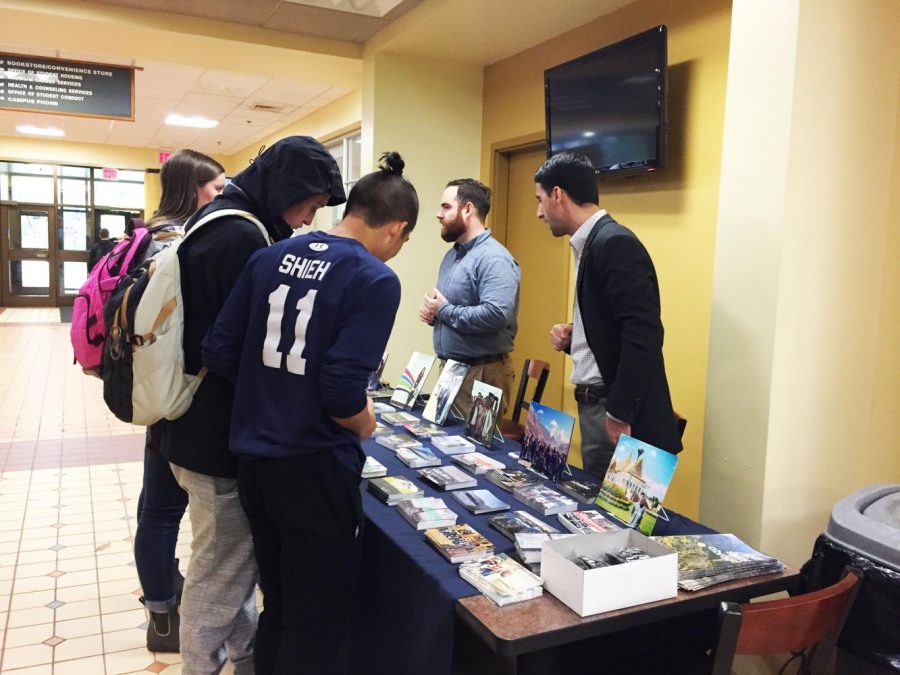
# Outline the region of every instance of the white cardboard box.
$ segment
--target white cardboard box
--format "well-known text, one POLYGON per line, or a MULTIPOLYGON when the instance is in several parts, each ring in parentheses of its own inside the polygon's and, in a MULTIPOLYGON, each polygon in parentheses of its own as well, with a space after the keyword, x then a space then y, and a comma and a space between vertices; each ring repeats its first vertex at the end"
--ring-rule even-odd
POLYGON ((596 533, 550 540, 542 544, 541 573, 545 588, 582 617, 677 596, 677 553, 631 529, 623 529, 615 532, 596 533), (650 559, 588 570, 584 570, 570 560, 580 554, 600 559, 606 552, 617 552, 629 546, 637 546, 650 555, 650 559))

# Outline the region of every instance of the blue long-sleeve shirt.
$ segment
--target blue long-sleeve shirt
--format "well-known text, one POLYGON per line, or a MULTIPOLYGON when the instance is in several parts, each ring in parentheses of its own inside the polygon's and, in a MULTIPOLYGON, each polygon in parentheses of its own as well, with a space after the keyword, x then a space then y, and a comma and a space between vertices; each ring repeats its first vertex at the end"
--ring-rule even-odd
POLYGON ((463 244, 455 244, 446 254, 439 268, 437 288, 449 301, 439 309, 434 322, 433 341, 435 352, 439 357, 461 360, 511 353, 517 329, 520 271, 518 264, 506 248, 496 241, 489 230, 463 244))
POLYGON ((400 283, 395 273, 372 255, 357 240, 314 232, 284 241, 253 254, 203 344, 203 359, 210 371, 235 382, 235 395, 230 434, 230 449, 241 458, 280 458, 326 450, 333 452, 344 465, 359 474, 364 459, 358 438, 331 418, 348 418, 367 407, 365 389, 369 375, 378 365, 391 331, 400 299, 400 283))

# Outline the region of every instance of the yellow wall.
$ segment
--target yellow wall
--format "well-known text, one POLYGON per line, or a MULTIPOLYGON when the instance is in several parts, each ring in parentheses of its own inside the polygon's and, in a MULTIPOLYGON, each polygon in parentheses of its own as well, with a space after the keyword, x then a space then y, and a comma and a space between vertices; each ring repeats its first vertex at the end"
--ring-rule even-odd
MULTIPOLYGON (((481 173, 487 179, 491 174, 491 144, 544 130, 543 70, 656 25, 665 22, 669 32, 669 166, 655 175, 601 183, 601 206, 637 233, 652 255, 660 278, 664 324, 666 328, 665 358, 676 409, 689 420, 683 453, 666 504, 693 517, 698 513, 712 270, 730 24, 730 2, 723 0, 703 0, 687 3, 677 0, 643 0, 485 69, 484 108, 481 173)), ((519 329, 547 333, 550 321, 547 326, 523 326, 519 329)), ((543 227, 535 218, 535 228, 543 227)))
MULTIPOLYGON (((440 239, 436 214, 443 189, 450 179, 478 175, 481 138, 481 120, 482 68, 467 64, 368 52, 364 58, 362 140, 362 172, 368 172, 381 152, 397 150, 406 160, 405 176, 417 187, 420 204, 418 224, 410 240, 390 265, 397 273, 402 283, 402 300, 388 348, 391 356, 384 374, 389 381, 396 382, 413 350, 433 354, 431 328, 417 320, 417 312, 425 293, 434 286, 440 261, 449 246, 440 239)), ((426 387, 427 392, 437 378, 434 368, 426 387)))

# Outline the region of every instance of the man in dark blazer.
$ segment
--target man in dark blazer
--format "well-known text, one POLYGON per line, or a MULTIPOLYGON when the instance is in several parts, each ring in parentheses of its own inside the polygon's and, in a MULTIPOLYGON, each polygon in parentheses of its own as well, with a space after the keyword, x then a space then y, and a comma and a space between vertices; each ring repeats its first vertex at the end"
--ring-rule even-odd
POLYGON ((586 156, 565 152, 552 156, 535 172, 537 216, 547 222, 554 237, 569 235, 577 270, 576 293, 572 324, 556 324, 550 333, 553 349, 570 352, 574 362, 573 381, 579 414, 584 468, 594 475, 603 478, 621 433, 676 454, 682 449, 666 377, 662 349, 664 332, 660 317, 660 298, 656 274, 650 256, 635 234, 600 209, 594 167, 586 156))

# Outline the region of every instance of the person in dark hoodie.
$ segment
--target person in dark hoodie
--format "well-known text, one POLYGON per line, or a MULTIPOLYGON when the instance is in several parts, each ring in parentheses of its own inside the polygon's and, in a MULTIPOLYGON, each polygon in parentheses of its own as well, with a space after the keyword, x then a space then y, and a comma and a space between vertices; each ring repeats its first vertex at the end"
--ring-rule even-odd
MULTIPOLYGON (((219 673, 227 657, 233 662, 236 675, 253 672, 253 648, 257 619, 255 600, 256 568, 249 526, 238 497, 236 457, 230 453, 228 440, 234 391, 232 383, 210 372, 204 378, 187 412, 177 420, 160 422, 160 451, 171 464, 177 481, 189 494, 192 531, 192 553, 182 596, 180 638, 184 673, 219 673)), ((287 239, 294 230, 309 224, 320 207, 339 205, 346 200, 339 168, 327 149, 312 138, 295 136, 282 139, 260 155, 226 187, 222 194, 192 217, 185 225, 186 230, 209 212, 234 208, 252 213, 265 225, 271 242, 287 239)), ((269 244, 254 224, 239 216, 224 216, 210 222, 178 248, 184 315, 185 370, 196 375, 202 369, 201 344, 251 255, 269 244)))

